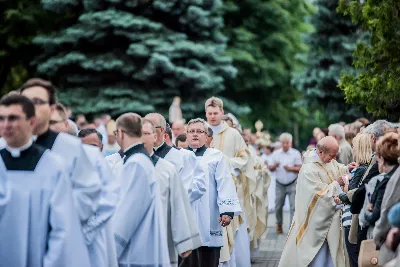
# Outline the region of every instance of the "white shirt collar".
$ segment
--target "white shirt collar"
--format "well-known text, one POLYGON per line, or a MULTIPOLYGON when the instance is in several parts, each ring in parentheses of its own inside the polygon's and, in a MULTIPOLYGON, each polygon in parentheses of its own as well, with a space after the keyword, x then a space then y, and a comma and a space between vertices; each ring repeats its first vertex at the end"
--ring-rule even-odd
POLYGON ((124 153, 128 152, 127 151, 135 146, 140 145, 138 144, 142 144, 142 142, 138 142, 133 144, 132 145, 125 149, 124 148, 124 153))
POLYGON ((154 151, 152 151, 150 155, 150 157, 154 155, 154 151))
POLYGON ((160 146, 154 147, 155 152, 156 151, 164 145, 165 141, 163 141, 160 146))
POLYGON ((210 125, 210 127, 212 130, 214 135, 219 134, 222 128, 222 121, 220 124, 216 126, 210 125))
POLYGON ((6 149, 8 151, 9 151, 12 157, 16 158, 20 157, 21 152, 27 149, 31 146, 33 142, 32 139, 29 139, 28 143, 20 147, 16 148, 9 147, 7 144, 6 149))

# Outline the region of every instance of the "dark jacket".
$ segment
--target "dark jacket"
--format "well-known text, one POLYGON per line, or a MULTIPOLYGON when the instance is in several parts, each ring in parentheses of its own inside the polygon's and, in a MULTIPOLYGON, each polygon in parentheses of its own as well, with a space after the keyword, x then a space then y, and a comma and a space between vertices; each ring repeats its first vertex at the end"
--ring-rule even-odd
POLYGON ((366 191, 365 186, 371 179, 372 178, 380 174, 378 166, 378 162, 375 162, 375 163, 371 168, 368 174, 356 191, 354 193, 352 198, 352 202, 350 210, 352 214, 359 214, 363 206, 365 198, 366 191))
POLYGON ((396 170, 398 166, 397 164, 390 172, 386 174, 382 180, 377 182, 375 189, 371 197, 371 201, 370 201, 373 206, 373 208, 371 212, 366 212, 365 214, 365 218, 369 225, 374 226, 376 222, 380 217, 381 212, 381 208, 383 197, 385 192, 386 186, 390 178, 396 170))

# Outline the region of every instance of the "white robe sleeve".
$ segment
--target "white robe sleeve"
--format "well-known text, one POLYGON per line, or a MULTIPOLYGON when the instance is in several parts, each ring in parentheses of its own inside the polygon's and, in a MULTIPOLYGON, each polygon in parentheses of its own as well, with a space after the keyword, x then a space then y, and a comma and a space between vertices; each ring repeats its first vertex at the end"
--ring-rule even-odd
POLYGON ((230 166, 228 162, 222 154, 220 154, 221 157, 217 164, 215 175, 215 179, 217 184, 218 197, 217 201, 219 208, 220 214, 228 212, 232 212, 236 215, 240 215, 241 211, 240 203, 236 192, 236 188, 233 181, 230 169, 230 166))
POLYGON ((185 185, 188 190, 189 197, 190 203, 194 202, 202 197, 206 191, 207 186, 206 181, 207 176, 205 175, 204 171, 196 157, 194 153, 190 152, 184 154, 184 165, 183 169, 180 174, 181 178, 185 185))
POLYGON ((121 256, 128 244, 131 237, 140 223, 154 200, 154 197, 151 192, 149 181, 142 166, 136 162, 127 162, 122 171, 121 175, 124 180, 124 193, 115 214, 113 220, 114 234, 118 259, 121 256))
POLYGON ((48 237, 47 250, 43 260, 43 266, 46 267, 65 267, 69 266, 86 267, 90 265, 87 248, 85 244, 76 210, 73 204, 71 184, 69 180, 67 180, 64 174, 60 171, 60 176, 51 198, 49 219, 50 231, 48 237))
POLYGON ((197 225, 193 211, 190 205, 188 196, 185 189, 178 176, 176 172, 177 171, 173 171, 174 174, 171 178, 170 192, 171 215, 171 223, 172 237, 174 244, 177 249, 178 253, 181 254, 186 251, 195 249, 201 246, 202 243, 197 225))
POLYGON ((1 218, 4 213, 5 208, 10 200, 11 198, 11 184, 8 178, 6 173, 6 169, 0 157, 0 221, 1 219, 1 218))
POLYGON ((102 181, 102 191, 98 207, 95 215, 93 215, 83 227, 83 231, 85 235, 87 245, 90 245, 93 241, 99 229, 111 218, 114 213, 119 200, 120 187, 114 178, 112 173, 106 161, 99 152, 97 156, 96 167, 100 177, 102 181))
POLYGON ((70 177, 71 177, 73 197, 78 214, 81 222, 85 222, 96 212, 101 194, 102 190, 102 183, 100 178, 95 168, 91 163, 86 154, 82 145, 79 145, 80 151, 79 156, 76 160, 70 177))

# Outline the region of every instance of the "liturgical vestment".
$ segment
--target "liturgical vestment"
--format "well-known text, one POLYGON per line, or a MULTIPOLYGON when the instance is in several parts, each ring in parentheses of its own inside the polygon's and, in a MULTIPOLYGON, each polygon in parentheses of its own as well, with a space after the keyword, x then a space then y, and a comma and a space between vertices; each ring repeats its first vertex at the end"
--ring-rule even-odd
POLYGON ((88 253, 77 214, 73 202, 71 184, 58 157, 51 152, 31 142, 20 148, 5 148, 0 151, 0 266, 59 267, 67 267, 71 266, 82 267, 90 267, 88 253))
POLYGON ((115 214, 112 220, 118 260, 119 267, 165 267, 170 266, 166 228, 161 208, 160 190, 158 184, 154 166, 149 156, 142 143, 137 143, 124 150, 124 164, 121 173, 121 194, 119 203, 115 214))
POLYGON ((187 192, 181 181, 173 164, 157 156, 153 152, 151 159, 155 167, 156 175, 161 194, 162 212, 167 229, 169 254, 171 263, 171 266, 177 266, 178 260, 178 254, 200 247, 202 243, 194 214, 191 208, 187 192))
POLYGON ((333 197, 339 194, 340 186, 335 180, 339 177, 347 173, 347 167, 334 160, 329 163, 323 163, 314 149, 306 152, 304 156, 304 162, 300 171, 297 184, 295 205, 296 207, 294 217, 280 261, 279 267, 305 267, 309 266, 313 267, 328 266, 330 262, 335 267, 344 267, 349 266, 346 253, 343 229, 341 226, 341 210, 335 204, 333 197))
MULTIPOLYGON (((226 123, 223 120, 218 131, 214 130, 213 141, 211 145, 214 148, 219 150, 228 158, 230 165, 233 177, 235 177, 235 183, 243 214, 246 220, 246 224, 241 229, 246 236, 248 232, 254 232, 256 221, 254 220, 255 216, 254 204, 254 193, 256 189, 256 180, 254 166, 254 162, 243 138, 237 130, 232 128, 226 123)), ((224 228, 224 246, 221 250, 220 262, 226 262, 230 260, 231 253, 235 245, 235 235, 244 220, 240 216, 235 218, 229 226, 224 228)), ((241 251, 239 250, 235 252, 246 263, 242 266, 250 266, 250 243, 247 250, 247 241, 239 241, 240 245, 245 245, 246 247, 241 251)))

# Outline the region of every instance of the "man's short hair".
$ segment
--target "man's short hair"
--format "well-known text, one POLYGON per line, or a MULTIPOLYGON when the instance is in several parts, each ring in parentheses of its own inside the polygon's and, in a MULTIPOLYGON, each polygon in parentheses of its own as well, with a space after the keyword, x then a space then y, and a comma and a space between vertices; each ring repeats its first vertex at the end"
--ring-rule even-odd
POLYGON ((136 137, 140 138, 142 135, 142 121, 141 116, 135 113, 125 113, 118 118, 116 122, 117 127, 115 128, 121 128, 128 135, 132 137, 136 137))
POLYGON ((92 134, 96 134, 99 139, 100 142, 102 142, 103 138, 102 134, 95 129, 91 128, 87 128, 87 129, 80 130, 78 134, 78 137, 82 139, 83 138, 92 134))
POLYGON ((233 125, 233 122, 232 118, 228 115, 226 114, 222 116, 222 120, 224 121, 228 121, 228 120, 232 122, 233 125))
POLYGON ((154 125, 155 127, 160 126, 165 129, 166 129, 166 122, 165 117, 158 113, 150 113, 146 115, 145 118, 150 117, 148 116, 153 116, 157 117, 158 121, 158 125, 154 125))
POLYGON ((49 81, 39 78, 32 78, 25 82, 19 89, 19 90, 21 93, 25 90, 34 87, 41 87, 45 89, 47 91, 49 99, 49 104, 51 105, 55 104, 57 100, 56 95, 56 90, 54 85, 49 81))
POLYGON ((170 140, 172 140, 172 130, 169 124, 170 123, 166 123, 165 133, 169 136, 170 140))
POLYGON ((345 139, 345 131, 343 126, 339 124, 333 124, 329 126, 329 129, 328 127, 330 133, 342 139, 345 139))
POLYGON ((68 117, 67 115, 65 106, 59 102, 58 101, 55 105, 55 109, 59 114, 61 118, 65 121, 69 118, 68 117))
POLYGON ((197 119, 193 119, 188 122, 187 127, 189 130, 189 126, 192 124, 198 123, 202 123, 204 127, 204 131, 208 133, 208 129, 209 127, 207 125, 206 121, 200 118, 195 118, 197 119))
POLYGON ((12 105, 17 105, 21 106, 23 111, 28 119, 30 119, 35 116, 35 109, 34 105, 30 99, 24 96, 20 95, 12 94, 14 95, 8 95, 4 97, 0 100, 0 106, 4 106, 8 107, 12 105))
POLYGON ((279 138, 279 141, 288 140, 286 141, 292 142, 293 138, 291 134, 289 133, 282 133, 279 138))
POLYGON ((210 98, 206 100, 205 105, 205 109, 206 111, 207 107, 219 107, 222 111, 223 109, 223 101, 219 98, 213 96, 213 97, 210 98))
POLYGON ((396 128, 391 123, 385 120, 378 120, 376 121, 365 128, 362 132, 363 133, 368 133, 373 135, 377 138, 378 138, 384 135, 387 130, 396 128))
POLYGON ((152 131, 154 134, 156 131, 156 129, 152 121, 147 119, 142 119, 142 125, 146 124, 147 123, 151 125, 152 131))
POLYGON ((213 137, 213 129, 212 131, 211 127, 208 127, 208 137, 213 137))
POLYGON ((181 133, 183 134, 178 135, 175 141, 175 145, 178 146, 178 143, 181 142, 185 142, 187 139, 187 137, 185 133, 181 133))
POLYGON ((316 147, 323 152, 325 152, 325 153, 329 151, 328 147, 323 143, 319 143, 321 142, 317 143, 316 147))

